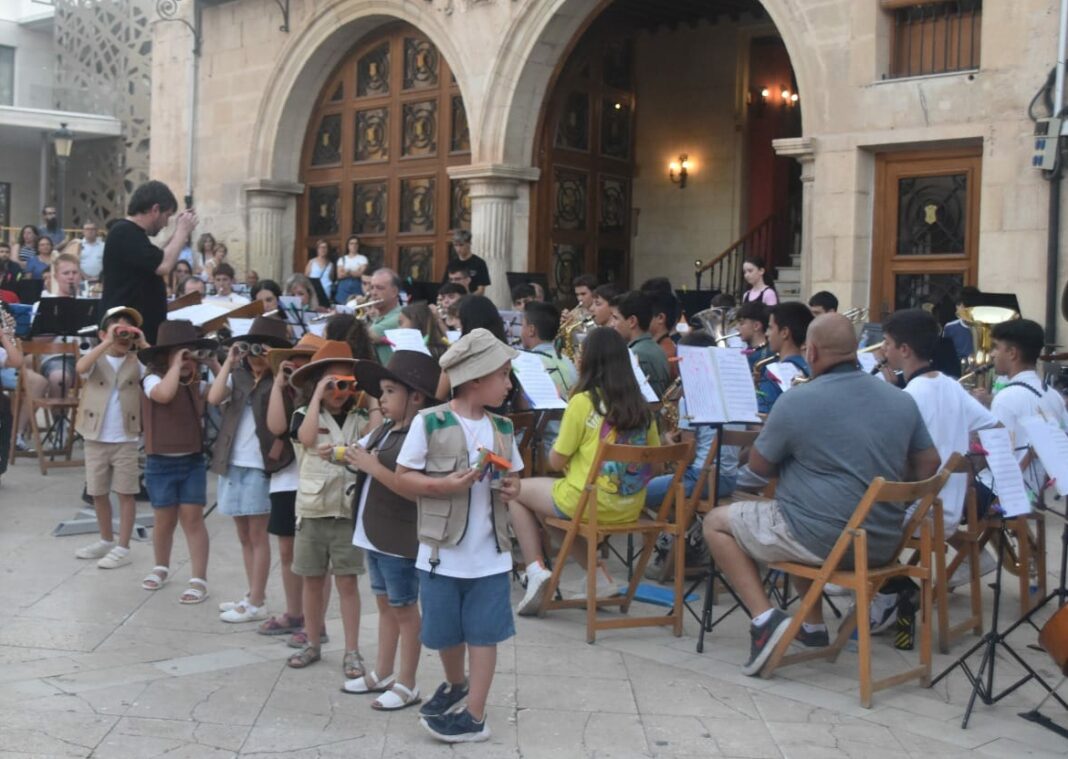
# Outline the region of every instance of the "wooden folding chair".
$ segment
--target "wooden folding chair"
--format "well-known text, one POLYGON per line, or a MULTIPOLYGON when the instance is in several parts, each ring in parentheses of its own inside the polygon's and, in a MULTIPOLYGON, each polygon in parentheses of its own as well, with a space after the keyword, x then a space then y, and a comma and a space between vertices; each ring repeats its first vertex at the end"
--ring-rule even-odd
POLYGON ((917 483, 888 482, 882 477, 875 478, 861 499, 834 546, 821 566, 812 566, 794 562, 772 562, 770 567, 791 575, 808 579, 811 583, 790 623, 761 672, 761 677, 768 677, 781 666, 819 659, 835 661, 856 628, 858 632, 858 673, 860 684, 860 703, 866 708, 872 707, 872 693, 917 678, 925 686, 930 682, 932 622, 932 524, 928 517, 937 498, 949 475, 945 468, 933 477, 917 483), (886 582, 895 577, 910 577, 920 582, 920 639, 919 666, 876 681, 872 681, 869 607, 873 597, 886 582), (843 621, 833 644, 826 648, 787 655, 787 650, 796 637, 807 614, 823 600, 823 587, 829 582, 852 589, 856 596, 856 605, 843 621), (863 524, 876 502, 900 503, 903 507, 917 501, 916 510, 906 524, 893 560, 882 567, 868 567, 868 540, 863 524), (902 563, 898 560, 908 541, 918 531, 920 535, 918 565, 902 563), (838 569, 852 547, 855 568, 851 570, 838 569))
POLYGON ((508 414, 513 424, 514 435, 518 442, 517 447, 524 465, 524 474, 531 477, 533 458, 533 451, 535 440, 535 415, 530 410, 508 414))
POLYGON ((549 517, 545 521, 546 525, 565 532, 539 612, 539 616, 552 609, 569 608, 585 608, 587 613, 587 642, 594 643, 597 630, 672 625, 676 637, 681 636, 683 623, 683 550, 675 553, 674 602, 670 614, 664 615, 610 619, 598 618, 598 607, 618 605, 623 614, 627 613, 651 556, 656 538, 662 531, 673 535, 677 545, 681 545, 689 519, 682 481, 684 471, 693 454, 693 442, 667 446, 633 446, 608 443, 602 441, 572 520, 549 517), (675 464, 673 478, 655 519, 616 524, 603 524, 598 520, 597 482, 605 462, 618 462, 630 465, 649 465, 655 468, 675 464), (643 545, 635 571, 631 573, 626 593, 621 596, 601 598, 596 596, 597 548, 602 541, 612 535, 640 533, 643 537, 643 545), (555 599, 562 572, 575 540, 581 537, 586 541, 587 573, 586 599, 555 599), (669 518, 672 508, 676 508, 676 518, 673 523, 669 518))
MULTIPOLYGON (((82 466, 84 461, 72 459, 75 435, 74 428, 80 385, 80 378, 72 366, 67 375, 69 382, 66 388, 66 395, 61 398, 33 398, 30 404, 30 426, 35 452, 24 452, 19 455, 36 455, 42 475, 47 475, 49 468, 82 466), (45 450, 45 444, 55 433, 43 435, 38 416, 39 411, 45 411, 46 430, 58 425, 63 431, 60 444, 45 450), (57 461, 57 456, 64 459, 57 461)), ((20 344, 23 355, 29 357, 34 370, 40 372, 46 357, 59 356, 65 361, 69 359, 76 362, 79 356, 78 343, 25 341, 20 344)), ((20 418, 22 398, 27 391, 24 372, 20 371, 15 398, 20 405, 16 407, 13 434, 18 430, 20 418)))
POLYGON ((978 545, 981 551, 989 542, 996 551, 1003 551, 1003 564, 1005 571, 1017 577, 1020 600, 1020 616, 1026 615, 1031 609, 1035 601, 1047 595, 1046 541, 1045 516, 1039 511, 1007 520, 1002 525, 1002 519, 989 519, 979 520, 980 530, 978 545), (1036 592, 1032 593, 1030 586, 1030 568, 1034 561, 1037 586, 1036 592), (1011 541, 1002 548, 1000 544, 1003 526, 1011 541), (1033 523, 1035 530, 1030 529, 1033 523))

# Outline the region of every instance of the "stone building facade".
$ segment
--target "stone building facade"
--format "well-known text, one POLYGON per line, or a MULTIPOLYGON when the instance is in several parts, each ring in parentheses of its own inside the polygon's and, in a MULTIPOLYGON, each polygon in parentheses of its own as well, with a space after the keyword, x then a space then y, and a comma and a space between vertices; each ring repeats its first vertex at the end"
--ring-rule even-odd
MULTIPOLYGON (((277 278, 303 265, 308 228, 307 155, 317 133, 311 118, 329 104, 323 88, 357 47, 394 23, 416 31, 446 60, 463 100, 469 139, 465 155, 444 169, 450 181, 462 181, 477 249, 490 263, 495 298, 504 301, 503 271, 554 271, 558 252, 545 226, 559 223, 545 166, 546 110, 573 56, 606 13, 634 21, 633 78, 614 104, 633 115, 623 222, 626 252, 621 278, 633 281, 668 273, 678 286, 691 284, 695 259, 709 260, 756 225, 751 188, 755 159, 746 142, 757 102, 783 100, 800 111, 796 133, 774 140, 774 151, 792 162, 800 209, 800 290, 833 290, 843 303, 885 311, 940 287, 974 284, 985 290, 1018 293, 1025 316, 1044 320, 1048 183, 1030 165, 1033 128, 1027 105, 1055 62, 1059 2, 1046 0, 940 3, 960 13, 981 9, 981 24, 929 27, 947 40, 939 55, 960 57, 966 34, 973 60, 905 77, 892 70, 904 37, 923 25, 902 29, 903 7, 935 4, 894 0, 707 0, 708 13, 648 18, 650 7, 669 15, 671 0, 289 0, 287 19, 273 0, 200 0, 200 54, 194 63, 190 31, 180 24, 156 24, 154 37, 151 174, 180 188, 191 180, 204 228, 227 241, 235 261, 277 278), (790 81, 755 82, 751 42, 775 36, 789 54, 790 81), (689 186, 682 191, 667 172, 668 161, 683 153, 693 162, 689 186), (193 79, 196 85, 192 165, 186 151, 193 79)), ((439 249, 430 260, 434 278, 440 278, 445 257, 439 249)), ((576 265, 588 269, 601 265, 595 249, 576 265)), ((191 19, 193 3, 183 0, 181 12, 191 19)), ((386 249, 384 262, 397 264, 396 252, 386 249)), ((1060 283, 1068 267, 1061 251, 1060 283)))

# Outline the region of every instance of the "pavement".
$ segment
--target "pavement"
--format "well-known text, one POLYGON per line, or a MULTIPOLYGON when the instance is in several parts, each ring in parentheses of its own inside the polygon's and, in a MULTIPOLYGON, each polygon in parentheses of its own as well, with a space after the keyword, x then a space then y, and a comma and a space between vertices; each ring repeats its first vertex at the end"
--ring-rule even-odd
MULTIPOLYGON (((967 730, 959 727, 971 689, 959 670, 930 690, 911 682, 876 694, 872 710, 858 705, 855 653, 844 652, 836 663, 815 663, 784 669, 768 680, 743 676, 739 669, 748 652, 747 618, 736 612, 709 636, 704 654, 695 653, 697 623, 689 617, 681 639, 664 627, 602 632, 593 646, 586 643, 582 611, 555 612, 542 619, 517 619, 517 637, 501 646, 488 712, 491 741, 454 747, 437 744, 420 728, 414 709, 387 714, 371 710, 369 697, 341 694, 341 632, 335 596, 327 623, 333 637, 322 662, 302 671, 287 668, 284 642, 257 635, 254 624, 230 625, 218 621, 217 602, 242 596, 245 586, 238 542, 228 518, 211 513, 210 601, 200 606, 179 606, 177 598, 190 574, 182 536, 175 536, 174 580, 157 593, 142 591, 139 581, 153 565, 150 542, 134 542, 132 566, 107 571, 73 557, 75 549, 93 536, 51 537, 56 523, 73 517, 80 505, 81 469, 57 470, 43 477, 30 459, 20 459, 0 481, 0 685, 0 756, 99 757, 438 757, 863 757, 1065 757, 1068 740, 1017 716, 1033 707, 1044 692, 1031 682, 993 706, 978 704, 967 730)), ((1052 683, 1060 679, 1048 655, 1028 648, 1037 638, 1033 630, 1021 630, 1012 638, 1018 651, 1052 683)), ((361 649, 373 662, 377 620, 367 581, 362 577, 361 649)), ((899 664, 905 655, 880 636, 874 647, 875 675, 899 664)), ((443 678, 436 654, 425 651, 418 684, 429 695, 443 678)), ((1016 665, 1001 656, 996 683, 1003 686, 1018 677, 1016 665)), ((1049 529, 1051 584, 1059 555, 1059 524, 1049 529)), ((267 603, 277 612, 282 594, 277 570, 272 571, 267 603)), ((940 672, 970 644, 959 641, 949 656, 935 654, 934 672, 940 672)), ((1043 711, 1067 728, 1068 713, 1049 702, 1043 711)), ((1018 612, 1018 599, 1011 587, 1005 593, 1004 614, 1018 612)), ((954 613, 966 610, 966 598, 958 591, 951 600, 954 613)))

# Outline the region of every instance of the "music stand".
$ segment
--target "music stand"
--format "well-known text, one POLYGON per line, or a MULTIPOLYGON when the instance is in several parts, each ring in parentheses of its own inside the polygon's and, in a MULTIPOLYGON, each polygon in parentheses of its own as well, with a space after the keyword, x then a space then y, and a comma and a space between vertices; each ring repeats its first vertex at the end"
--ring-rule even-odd
MULTIPOLYGON (((43 335, 59 337, 78 337, 84 326, 95 324, 98 299, 79 299, 71 297, 49 297, 40 299, 30 330, 30 338, 43 335)), ((65 414, 60 414, 55 418, 42 439, 42 446, 51 439, 55 445, 62 443, 67 420, 65 414)), ((66 398, 68 383, 68 361, 65 355, 61 361, 61 396, 66 398)))
POLYGON ((408 293, 410 303, 421 301, 431 305, 436 303, 438 292, 442 283, 428 281, 416 280, 409 278, 404 283, 404 291, 408 293))
POLYGON ((506 272, 506 280, 510 291, 520 284, 537 284, 548 297, 549 289, 549 279, 547 274, 543 272, 506 272))
POLYGON ((332 298, 327 293, 320 278, 309 278, 319 303, 321 306, 326 307, 333 303, 332 298))

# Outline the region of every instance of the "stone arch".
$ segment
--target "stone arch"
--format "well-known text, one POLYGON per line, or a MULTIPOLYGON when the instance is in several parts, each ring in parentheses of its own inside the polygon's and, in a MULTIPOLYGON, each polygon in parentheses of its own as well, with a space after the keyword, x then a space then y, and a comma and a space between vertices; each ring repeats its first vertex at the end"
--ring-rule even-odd
MULTIPOLYGON (((372 0, 358 4, 345 0, 336 0, 317 11, 311 22, 287 40, 266 88, 257 115, 250 153, 248 175, 252 180, 276 183, 297 183, 300 170, 301 145, 307 126, 307 121, 324 82, 354 44, 377 28, 389 23, 404 21, 417 28, 430 39, 449 63, 468 107, 468 118, 472 124, 477 116, 478 103, 467 98, 468 67, 465 58, 432 6, 400 0, 372 0)), ((476 150, 476 131, 472 130, 472 150, 476 150)))
MULTIPOLYGON (((476 119, 471 120, 482 140, 473 147, 472 161, 477 163, 530 166, 534 157, 535 141, 543 103, 559 63, 565 59, 580 32, 611 0, 546 0, 529 3, 506 32, 497 66, 498 75, 492 78, 476 119)), ((827 79, 822 73, 823 67, 814 47, 803 42, 810 26, 798 0, 761 0, 762 5, 779 32, 788 51, 805 105, 802 111, 802 133, 810 134, 817 130, 825 107, 821 101, 824 90, 816 86, 827 79)))

